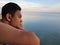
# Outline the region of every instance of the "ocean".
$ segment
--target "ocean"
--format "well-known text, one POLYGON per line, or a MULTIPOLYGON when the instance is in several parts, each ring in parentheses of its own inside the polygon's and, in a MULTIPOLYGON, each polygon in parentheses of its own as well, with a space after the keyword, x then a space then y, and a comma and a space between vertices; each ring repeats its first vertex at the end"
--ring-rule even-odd
POLYGON ((23 24, 25 29, 29 31, 33 31, 40 39, 41 43, 40 41, 41 45, 60 45, 60 12, 26 12, 22 14, 23 19, 22 17, 23 20, 23 24))

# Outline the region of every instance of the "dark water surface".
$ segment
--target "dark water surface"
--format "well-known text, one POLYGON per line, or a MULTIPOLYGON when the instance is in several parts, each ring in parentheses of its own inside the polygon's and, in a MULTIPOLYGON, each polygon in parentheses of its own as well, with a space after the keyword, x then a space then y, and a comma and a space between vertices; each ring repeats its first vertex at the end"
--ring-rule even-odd
POLYGON ((39 37, 41 41, 41 45, 60 45, 60 13, 49 13, 45 12, 47 13, 44 13, 40 12, 42 13, 38 12, 31 12, 27 13, 23 13, 23 24, 25 29, 35 32, 38 37, 39 37))

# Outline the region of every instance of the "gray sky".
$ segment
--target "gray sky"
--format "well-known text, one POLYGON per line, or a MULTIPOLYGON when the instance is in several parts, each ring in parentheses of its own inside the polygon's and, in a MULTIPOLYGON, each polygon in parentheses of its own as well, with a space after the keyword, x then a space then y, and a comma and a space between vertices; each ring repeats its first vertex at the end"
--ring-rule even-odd
POLYGON ((14 2, 18 4, 20 7, 21 5, 21 7, 23 11, 27 11, 40 12, 60 12, 60 0, 12 0, 14 1, 10 0, 0 0, 0 10, 1 12, 1 7, 7 3, 10 2, 14 2))

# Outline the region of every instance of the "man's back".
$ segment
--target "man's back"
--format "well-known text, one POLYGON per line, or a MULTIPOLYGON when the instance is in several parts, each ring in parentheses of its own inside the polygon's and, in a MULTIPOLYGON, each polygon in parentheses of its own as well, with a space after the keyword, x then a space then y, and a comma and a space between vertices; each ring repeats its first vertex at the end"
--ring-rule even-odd
POLYGON ((12 44, 16 44, 21 45, 19 44, 24 45, 39 45, 40 41, 38 37, 32 32, 26 31, 22 31, 15 28, 9 25, 2 23, 0 23, 0 43, 7 43, 12 44))

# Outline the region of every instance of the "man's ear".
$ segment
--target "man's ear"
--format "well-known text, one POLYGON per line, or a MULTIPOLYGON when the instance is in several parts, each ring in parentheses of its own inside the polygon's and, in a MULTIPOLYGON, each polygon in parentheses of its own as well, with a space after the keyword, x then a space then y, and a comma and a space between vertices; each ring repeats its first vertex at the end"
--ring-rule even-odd
POLYGON ((6 16, 6 20, 10 22, 11 20, 11 14, 7 13, 6 16))

